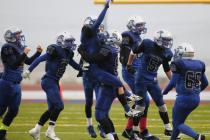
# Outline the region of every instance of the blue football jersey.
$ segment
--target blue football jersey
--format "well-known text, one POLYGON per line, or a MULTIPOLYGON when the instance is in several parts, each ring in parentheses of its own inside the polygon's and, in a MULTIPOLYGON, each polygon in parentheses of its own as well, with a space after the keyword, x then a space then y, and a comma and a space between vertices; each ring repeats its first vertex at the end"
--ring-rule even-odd
POLYGON ((176 82, 176 90, 178 94, 178 95, 183 94, 199 94, 201 90, 200 86, 201 82, 201 78, 203 75, 205 71, 205 65, 202 61, 198 60, 183 59, 179 59, 177 60, 172 62, 171 65, 171 69, 173 73, 175 73, 179 74, 179 76, 176 82))
MULTIPOLYGON (((140 63, 141 63, 138 70, 137 77, 138 80, 143 80, 141 79, 148 81, 153 81, 157 79, 157 72, 161 64, 164 66, 162 67, 167 67, 168 63, 171 59, 173 57, 173 53, 172 53, 171 49, 165 49, 161 48, 153 41, 149 39, 144 39, 141 45, 138 47, 138 51, 133 53, 137 53, 142 52, 142 56, 140 58, 140 63)), ((165 68, 164 70, 166 71, 165 68)))

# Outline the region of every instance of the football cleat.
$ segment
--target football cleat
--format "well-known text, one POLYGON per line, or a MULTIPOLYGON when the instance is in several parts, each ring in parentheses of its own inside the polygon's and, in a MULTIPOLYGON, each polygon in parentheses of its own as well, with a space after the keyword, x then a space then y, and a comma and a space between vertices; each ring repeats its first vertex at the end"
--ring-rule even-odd
POLYGON ((167 136, 172 136, 172 130, 169 130, 165 129, 164 134, 167 136))
POLYGON ((141 131, 141 135, 143 139, 144 140, 159 140, 159 138, 155 136, 150 133, 149 133, 147 129, 145 129, 142 133, 141 131))
POLYGON ((49 138, 51 140, 60 140, 56 135, 54 130, 50 130, 48 129, 45 134, 47 138, 49 138))
POLYGON ((138 101, 142 99, 141 97, 134 94, 132 94, 126 98, 128 103, 130 104, 130 103, 138 101))
POLYGON ((28 130, 30 131, 27 133, 31 134, 29 135, 32 136, 34 140, 40 140, 40 131, 34 128, 30 129, 32 130, 28 130))
POLYGON ((101 137, 104 138, 106 138, 106 135, 102 127, 100 126, 102 125, 98 125, 97 128, 101 137))
POLYGON ((131 136, 129 140, 142 140, 140 133, 137 131, 132 131, 131 136))
POLYGON ((94 127, 91 125, 87 127, 88 134, 93 138, 96 138, 97 136, 94 130, 94 127))
POLYGON ((196 139, 194 140, 205 140, 205 135, 199 134, 198 134, 196 139))
POLYGON ((131 109, 127 112, 125 112, 125 116, 128 117, 138 117, 144 114, 143 113, 143 112, 133 109, 131 109))
POLYGON ((132 129, 125 129, 122 134, 122 136, 128 139, 132 138, 131 137, 131 133, 132 129))

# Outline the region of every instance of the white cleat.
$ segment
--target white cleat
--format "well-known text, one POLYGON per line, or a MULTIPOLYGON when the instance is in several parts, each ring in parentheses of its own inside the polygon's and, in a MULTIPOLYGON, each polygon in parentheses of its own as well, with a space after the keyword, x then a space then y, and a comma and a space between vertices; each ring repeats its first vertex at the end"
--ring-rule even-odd
POLYGON ((56 135, 54 131, 55 130, 47 130, 45 134, 47 138, 49 138, 51 140, 60 140, 56 135))
POLYGON ((129 104, 133 102, 140 101, 142 98, 141 97, 134 94, 131 94, 131 95, 127 97, 127 101, 129 104))
POLYGON ((29 133, 33 138, 35 140, 40 140, 40 131, 34 128, 30 130, 29 129, 29 133))
POLYGON ((134 109, 130 109, 129 111, 124 114, 128 117, 137 117, 142 115, 144 113, 142 112, 134 109))

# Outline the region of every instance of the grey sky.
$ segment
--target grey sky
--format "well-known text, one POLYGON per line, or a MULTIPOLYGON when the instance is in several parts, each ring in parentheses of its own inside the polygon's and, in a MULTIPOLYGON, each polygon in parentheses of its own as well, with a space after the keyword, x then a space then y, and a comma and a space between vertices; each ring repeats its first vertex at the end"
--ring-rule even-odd
MULTIPOLYGON (((57 33, 64 30, 69 30, 76 38, 79 42, 80 31, 84 18, 89 15, 98 15, 102 8, 102 5, 94 5, 92 0, 0 0, 0 41, 3 42, 3 33, 6 28, 12 25, 22 28, 26 36, 28 46, 35 46, 36 44, 40 44, 46 47, 49 44, 53 42, 57 33)), ((174 44, 176 45, 184 41, 191 42, 197 51, 197 56, 202 58, 205 57, 210 57, 209 55, 210 47, 208 47, 208 39, 210 39, 210 5, 197 4, 199 5, 112 5, 109 10, 107 23, 109 27, 118 29, 120 31, 126 30, 125 25, 127 20, 130 15, 140 15, 147 21, 148 33, 145 37, 151 37, 155 30, 162 28, 168 29, 170 31, 174 34, 174 44)))

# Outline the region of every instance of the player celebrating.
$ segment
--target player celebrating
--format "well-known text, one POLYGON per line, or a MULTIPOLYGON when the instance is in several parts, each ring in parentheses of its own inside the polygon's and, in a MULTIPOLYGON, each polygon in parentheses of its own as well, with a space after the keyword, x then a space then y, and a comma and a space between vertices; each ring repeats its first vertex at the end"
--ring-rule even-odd
POLYGON ((79 71, 81 70, 80 66, 73 60, 74 53, 75 47, 76 49, 76 44, 74 44, 75 38, 68 33, 69 32, 64 32, 60 34, 59 34, 57 38, 57 43, 48 46, 47 51, 46 53, 35 60, 30 66, 26 72, 24 72, 24 78, 29 78, 30 74, 39 63, 43 61, 46 61, 46 70, 45 68, 46 73, 42 78, 41 85, 43 90, 46 92, 48 105, 48 109, 43 113, 35 127, 29 131, 29 134, 36 140, 40 140, 40 131, 43 125, 50 119, 48 128, 46 132, 46 137, 50 138, 52 140, 59 140, 54 131, 55 125, 60 113, 64 108, 64 106, 60 93, 59 81, 62 77, 65 71, 68 64, 72 66, 75 69, 79 71))
POLYGON ((6 139, 5 137, 6 133, 14 118, 17 116, 21 99, 21 88, 20 84, 22 80, 22 76, 21 75, 23 71, 24 65, 24 63, 28 65, 30 65, 34 60, 36 58, 41 54, 42 50, 43 49, 39 46, 37 47, 37 51, 32 57, 28 58, 27 55, 29 53, 30 49, 25 46, 25 38, 20 29, 16 27, 12 27, 8 29, 7 29, 4 35, 4 38, 6 42, 2 47, 1 52, 1 58, 4 66, 4 70, 2 76, 0 80, 0 118, 2 118, 2 121, 0 125, 0 140, 2 140, 6 139), (3 114, 6 113, 5 115, 3 114))
MULTIPOLYGON (((133 55, 135 54, 130 54, 132 48, 138 47, 142 40, 140 36, 141 34, 145 34, 147 31, 146 27, 145 26, 146 22, 139 16, 134 16, 128 19, 127 27, 129 31, 126 31, 122 33, 123 40, 121 45, 120 48, 120 61, 122 65, 122 76, 124 80, 129 86, 131 89, 134 94, 135 92, 135 73, 140 65, 140 58, 141 54, 133 55), (127 65, 127 64, 129 57, 133 57, 134 59, 132 65, 127 65)), ((144 139, 155 139, 155 136, 152 136, 148 131, 146 126, 147 118, 147 113, 149 105, 149 98, 147 94, 145 99, 146 103, 145 110, 143 116, 141 116, 140 122, 140 126, 141 134, 144 139)), ((130 138, 130 133, 132 129, 133 123, 131 118, 129 118, 128 121, 126 128, 123 133, 122 135, 126 138, 130 138)))
MULTIPOLYGON (((157 107, 158 107, 160 116, 163 121, 165 128, 165 134, 167 135, 171 135, 172 131, 171 124, 170 126, 169 119, 167 109, 167 108, 163 100, 163 98, 160 87, 159 87, 157 79, 157 69, 158 71, 160 65, 162 64, 165 72, 168 78, 171 79, 171 71, 169 66, 169 62, 171 59, 173 55, 171 49, 173 43, 173 39, 171 33, 165 30, 161 29, 156 32, 154 37, 154 41, 148 39, 144 39, 142 43, 137 47, 132 49, 135 54, 142 53, 142 56, 140 62, 141 64, 138 70, 135 83, 135 93, 139 96, 143 98, 144 99, 140 101, 136 104, 135 109, 142 111, 146 110, 145 109, 145 105, 146 101, 145 100, 147 95, 147 91, 149 92, 157 107)), ((133 127, 133 137, 138 137, 139 130, 138 129, 139 118, 134 118, 133 121, 134 126, 133 127)), ((132 59, 131 58, 128 62, 128 66, 132 64, 132 59)))
MULTIPOLYGON (((104 31, 106 32, 98 33, 98 36, 99 44, 101 44, 101 48, 100 48, 99 52, 89 55, 81 48, 79 48, 79 51, 84 59, 88 62, 91 63, 96 63, 102 69, 111 74, 117 78, 117 70, 118 62, 117 64, 118 58, 118 47, 122 39, 121 35, 116 31, 109 31, 111 32, 104 31)), ((115 97, 118 96, 116 92, 117 88, 105 83, 102 83, 102 87, 101 85, 100 88, 97 99, 96 107, 96 111, 95 115, 96 119, 101 125, 106 134, 107 139, 111 140, 118 139, 117 135, 115 134, 115 130, 112 122, 108 114, 109 111, 112 103, 115 97)))
POLYGON ((206 76, 205 73, 205 65, 202 61, 198 60, 193 60, 194 54, 194 50, 192 46, 188 43, 182 43, 182 44, 178 46, 175 50, 174 60, 171 64, 171 69, 173 73, 171 81, 163 92, 163 95, 165 95, 174 87, 176 88, 177 96, 173 109, 172 117, 173 119, 173 132, 171 138, 171 140, 176 140, 180 132, 185 134, 191 137, 196 140, 205 140, 205 136, 197 133, 184 123, 186 119, 193 110, 197 108, 200 102, 200 98, 199 96, 200 92, 204 90, 208 85, 208 81, 206 76))

